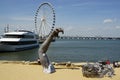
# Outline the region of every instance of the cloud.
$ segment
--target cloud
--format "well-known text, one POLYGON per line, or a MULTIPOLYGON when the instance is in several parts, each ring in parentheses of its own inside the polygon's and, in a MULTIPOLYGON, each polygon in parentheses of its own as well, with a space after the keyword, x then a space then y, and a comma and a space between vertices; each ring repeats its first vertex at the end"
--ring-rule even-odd
POLYGON ((116 29, 120 29, 120 26, 116 26, 116 29))
POLYGON ((111 19, 106 19, 102 22, 105 23, 112 23, 114 21, 111 19))
POLYGON ((66 27, 65 29, 66 31, 70 31, 74 30, 74 27, 73 27, 69 26, 71 27, 66 27))
POLYGON ((34 19, 30 17, 14 17, 11 19, 15 20, 22 21, 33 21, 34 19))

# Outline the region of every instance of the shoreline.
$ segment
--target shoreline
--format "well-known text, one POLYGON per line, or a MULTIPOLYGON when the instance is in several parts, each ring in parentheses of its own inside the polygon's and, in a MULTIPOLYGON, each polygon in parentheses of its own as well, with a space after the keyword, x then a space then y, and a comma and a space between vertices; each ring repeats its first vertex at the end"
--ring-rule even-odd
MULTIPOLYGON (((81 65, 86 64, 86 62, 74 63, 71 64, 74 66, 68 67, 70 66, 66 66, 66 64, 64 62, 58 63, 53 62, 54 66, 56 70, 57 71, 51 74, 47 74, 43 72, 43 69, 41 65, 38 65, 37 61, 29 62, 31 61, 10 61, 0 60, 0 79, 3 80, 69 80, 67 79, 72 80, 99 80, 97 79, 106 80, 119 80, 120 78, 119 73, 120 75, 120 68, 116 68, 114 69, 115 71, 115 75, 112 77, 105 76, 102 78, 91 78, 83 77, 82 72, 82 70, 81 65)), ((67 63, 69 63, 68 61, 67 63)))

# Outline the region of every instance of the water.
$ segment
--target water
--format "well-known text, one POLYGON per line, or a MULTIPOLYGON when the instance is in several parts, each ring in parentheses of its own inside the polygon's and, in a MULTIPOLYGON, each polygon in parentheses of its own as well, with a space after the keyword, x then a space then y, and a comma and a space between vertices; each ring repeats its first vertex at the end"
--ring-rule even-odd
MULTIPOLYGON (((74 62, 84 62, 88 61, 90 62, 94 62, 102 60, 106 60, 109 59, 111 61, 116 61, 114 60, 120 61, 120 40, 66 40, 62 41, 64 40, 58 40, 60 41, 53 42, 50 46, 50 47, 47 52, 47 53, 49 57, 50 61, 59 62, 65 62, 69 61, 74 62)), ((30 50, 29 50, 17 52, 12 52, 0 53, 0 60, 15 60, 24 61, 22 60, 29 61, 33 61, 37 60, 38 56, 38 48, 30 50)))

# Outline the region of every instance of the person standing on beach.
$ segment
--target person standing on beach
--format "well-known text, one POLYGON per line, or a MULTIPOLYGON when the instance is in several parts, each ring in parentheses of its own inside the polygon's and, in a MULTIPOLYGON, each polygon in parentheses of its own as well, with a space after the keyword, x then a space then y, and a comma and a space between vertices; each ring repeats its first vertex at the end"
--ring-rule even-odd
POLYGON ((106 63, 108 70, 108 76, 111 77, 114 75, 114 71, 111 65, 110 64, 110 60, 107 60, 106 63))
POLYGON ((54 30, 53 30, 42 44, 39 49, 39 53, 38 51, 39 55, 39 57, 41 65, 42 65, 44 70, 42 71, 46 73, 51 73, 55 72, 55 68, 54 67, 50 62, 46 53, 50 44, 52 41, 54 37, 58 37, 58 33, 61 32, 63 33, 63 29, 59 28, 58 28, 54 30))
POLYGON ((106 64, 110 65, 110 60, 108 60, 107 59, 106 64))

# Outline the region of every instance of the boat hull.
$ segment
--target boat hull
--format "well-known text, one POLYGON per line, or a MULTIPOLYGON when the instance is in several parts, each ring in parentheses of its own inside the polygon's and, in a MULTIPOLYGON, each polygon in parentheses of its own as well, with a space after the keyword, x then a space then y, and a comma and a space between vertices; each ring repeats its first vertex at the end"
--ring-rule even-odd
POLYGON ((0 52, 4 52, 13 51, 19 51, 31 49, 39 47, 39 44, 35 44, 25 45, 18 45, 20 46, 16 45, 18 46, 12 45, 6 45, 0 44, 0 52))

